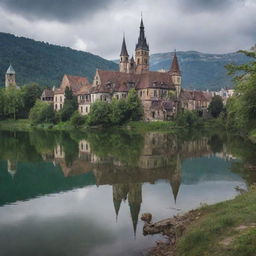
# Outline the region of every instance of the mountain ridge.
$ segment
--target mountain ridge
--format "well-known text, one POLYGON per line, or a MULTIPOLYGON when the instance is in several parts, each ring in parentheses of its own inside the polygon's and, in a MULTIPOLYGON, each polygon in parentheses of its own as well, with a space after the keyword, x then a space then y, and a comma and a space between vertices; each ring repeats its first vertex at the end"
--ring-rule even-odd
POLYGON ((83 76, 87 76, 91 82, 97 68, 113 70, 118 70, 118 65, 101 57, 88 52, 85 52, 72 49, 68 47, 60 46, 23 37, 19 37, 12 34, 0 32, 0 86, 4 86, 5 73, 10 63, 12 64, 16 72, 16 80, 19 86, 27 83, 34 82, 38 83, 43 86, 58 86, 64 74, 83 76))

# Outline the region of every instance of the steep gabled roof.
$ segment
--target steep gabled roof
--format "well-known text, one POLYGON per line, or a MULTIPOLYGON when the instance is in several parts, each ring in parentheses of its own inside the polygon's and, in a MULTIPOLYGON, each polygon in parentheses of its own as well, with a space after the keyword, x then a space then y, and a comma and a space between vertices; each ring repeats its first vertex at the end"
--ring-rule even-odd
POLYGON ((89 84, 88 79, 86 77, 76 76, 68 75, 64 75, 62 82, 60 86, 60 88, 65 90, 66 87, 68 87, 74 92, 72 93, 79 91, 83 85, 84 86, 85 86, 89 84))
POLYGON ((53 90, 49 89, 44 89, 41 97, 53 97, 54 95, 54 94, 53 90))

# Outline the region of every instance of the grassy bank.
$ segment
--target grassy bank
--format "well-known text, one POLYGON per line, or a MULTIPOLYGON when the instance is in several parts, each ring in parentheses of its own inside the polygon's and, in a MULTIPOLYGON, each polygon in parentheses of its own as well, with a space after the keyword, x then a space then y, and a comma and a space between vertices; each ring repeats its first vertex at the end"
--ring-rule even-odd
POLYGON ((4 120, 0 121, 0 130, 11 131, 30 131, 34 129, 50 130, 57 131, 66 131, 74 129, 74 127, 69 123, 71 122, 61 122, 55 125, 50 123, 41 124, 37 125, 31 125, 31 122, 27 119, 21 119, 17 120, 4 120))
POLYGON ((179 256, 209 256, 256 256, 256 196, 256 189, 254 186, 250 191, 237 197, 233 200, 220 203, 210 206, 206 206, 200 209, 201 217, 190 225, 183 236, 177 243, 176 255, 179 256))

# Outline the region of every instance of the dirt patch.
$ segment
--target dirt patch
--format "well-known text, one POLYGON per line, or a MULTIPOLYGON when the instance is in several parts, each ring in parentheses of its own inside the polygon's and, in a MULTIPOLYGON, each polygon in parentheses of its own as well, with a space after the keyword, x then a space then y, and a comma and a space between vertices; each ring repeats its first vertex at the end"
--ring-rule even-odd
POLYGON ((153 215, 150 215, 151 218, 146 218, 150 213, 142 214, 141 218, 144 222, 143 233, 145 235, 162 234, 166 239, 165 241, 161 241, 157 242, 156 247, 150 250, 149 255, 154 256, 174 256, 176 248, 176 244, 178 240, 184 233, 188 225, 190 225, 193 221, 198 220, 201 216, 200 210, 192 210, 184 215, 180 216, 176 216, 153 223, 151 221, 153 215))

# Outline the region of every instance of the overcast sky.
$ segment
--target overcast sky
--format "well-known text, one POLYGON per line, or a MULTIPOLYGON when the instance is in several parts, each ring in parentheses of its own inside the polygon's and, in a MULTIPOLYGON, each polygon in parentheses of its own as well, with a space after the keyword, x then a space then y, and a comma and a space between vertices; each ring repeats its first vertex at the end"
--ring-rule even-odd
POLYGON ((211 53, 224 53, 249 48, 256 43, 256 0, 0 0, 0 31, 51 43, 70 47, 76 49, 88 51, 109 59, 114 59, 119 57, 123 33, 125 33, 129 55, 133 54, 139 30, 140 16, 142 10, 147 39, 151 53, 163 52, 176 50, 194 50, 211 53))

